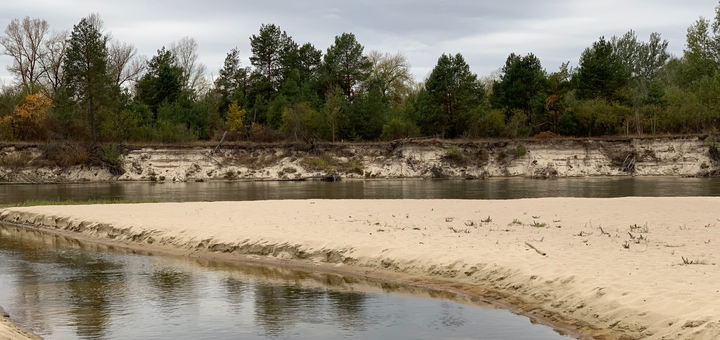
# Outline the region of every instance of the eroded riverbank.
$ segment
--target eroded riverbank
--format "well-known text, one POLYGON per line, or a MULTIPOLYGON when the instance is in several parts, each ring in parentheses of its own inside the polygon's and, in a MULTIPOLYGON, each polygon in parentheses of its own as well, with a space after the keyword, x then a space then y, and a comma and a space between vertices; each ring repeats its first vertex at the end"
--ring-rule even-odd
POLYGON ((719 236, 718 198, 660 198, 570 199, 568 198, 500 201, 418 200, 269 201, 253 202, 174 203, 127 205, 42 207, 4 209, 0 215, 3 221, 74 233, 99 240, 148 246, 188 254, 247 260, 266 260, 281 264, 321 268, 389 278, 491 298, 558 325, 574 327, 585 336, 600 339, 716 339, 720 334, 720 314, 716 307, 720 302, 716 284, 720 279, 715 264, 719 262, 713 243, 719 236))
POLYGON ((655 138, 577 139, 478 141, 446 141, 430 139, 398 141, 383 143, 263 144, 234 144, 195 146, 122 146, 123 155, 118 154, 113 157, 114 166, 81 164, 83 159, 87 160, 89 154, 71 148, 61 149, 52 145, 0 145, 0 181, 19 183, 47 183, 133 181, 188 182, 216 180, 233 181, 334 179, 343 178, 379 178, 388 179, 399 178, 474 179, 498 177, 553 178, 611 176, 720 177, 720 156, 714 139, 694 136, 655 138))

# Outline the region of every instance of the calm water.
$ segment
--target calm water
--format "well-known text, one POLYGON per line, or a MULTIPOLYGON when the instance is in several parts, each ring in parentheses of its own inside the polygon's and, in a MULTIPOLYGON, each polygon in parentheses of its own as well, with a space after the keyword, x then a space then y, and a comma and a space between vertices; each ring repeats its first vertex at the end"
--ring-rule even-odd
MULTIPOLYGON (((0 225, 0 303, 19 324, 49 339, 280 339, 565 339, 547 327, 531 324, 529 319, 447 294, 370 280, 282 269, 135 253, 0 225)), ((507 179, 464 181, 399 180, 322 182, 114 183, 51 185, 0 185, 0 205, 36 199, 84 200, 95 199, 115 199, 172 201, 298 199, 321 198, 412 199, 506 199, 548 197, 699 196, 720 196, 720 179, 644 178, 594 178, 547 180, 507 179)))
POLYGON ((530 323, 529 319, 451 294, 366 279, 207 260, 150 255, 81 242, 58 236, 43 234, 26 229, 0 225, 0 302, 17 323, 48 339, 341 339, 567 339, 547 327, 530 323))
POLYGON ((203 201, 294 199, 495 199, 507 199, 549 197, 613 197, 636 196, 720 196, 720 178, 708 179, 686 178, 607 178, 536 180, 519 178, 515 179, 495 179, 471 181, 463 180, 436 181, 430 180, 396 180, 324 182, 214 182, 192 183, 118 183, 26 185, 0 185, 0 204, 25 201, 31 199, 87 200, 92 199, 127 199, 131 200, 152 199, 160 201, 203 201))

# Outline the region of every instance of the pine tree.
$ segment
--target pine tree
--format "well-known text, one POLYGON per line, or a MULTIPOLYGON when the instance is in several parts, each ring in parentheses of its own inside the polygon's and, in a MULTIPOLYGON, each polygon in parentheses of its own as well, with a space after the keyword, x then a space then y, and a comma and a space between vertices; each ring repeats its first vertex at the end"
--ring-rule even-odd
POLYGON ((97 26, 87 18, 83 18, 72 30, 66 55, 63 62, 65 73, 65 83, 72 97, 87 114, 91 132, 93 145, 97 144, 96 125, 96 115, 100 107, 108 102, 112 81, 107 72, 107 37, 100 32, 97 26))
POLYGON ((477 75, 471 72, 462 55, 458 53, 454 56, 443 54, 426 82, 425 91, 422 95, 424 97, 421 101, 424 106, 425 114, 422 119, 425 133, 437 133, 450 138, 458 137, 463 127, 459 126, 460 121, 458 117, 481 104, 484 96, 484 90, 477 80, 477 75))
POLYGON ((372 64, 363 54, 364 47, 356 41, 355 34, 349 33, 343 33, 342 35, 336 36, 334 45, 328 48, 324 60, 331 83, 339 86, 348 99, 352 101, 354 92, 357 85, 368 78, 371 70, 372 64))

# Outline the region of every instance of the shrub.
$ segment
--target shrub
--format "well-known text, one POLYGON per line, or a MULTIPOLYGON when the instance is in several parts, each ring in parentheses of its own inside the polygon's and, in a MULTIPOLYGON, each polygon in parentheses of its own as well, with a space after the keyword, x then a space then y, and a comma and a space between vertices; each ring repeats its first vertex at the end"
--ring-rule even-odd
POLYGON ((462 152, 457 146, 454 145, 447 148, 446 149, 446 153, 444 157, 447 160, 459 163, 463 162, 465 158, 462 152))
POLYGON ((329 164, 326 160, 316 157, 304 157, 300 162, 300 164, 308 170, 317 171, 327 170, 329 168, 329 164))
POLYGON ((381 139, 386 141, 390 140, 401 139, 405 138, 416 137, 420 135, 420 131, 418 127, 412 122, 408 122, 399 118, 394 118, 384 125, 382 129, 381 139))

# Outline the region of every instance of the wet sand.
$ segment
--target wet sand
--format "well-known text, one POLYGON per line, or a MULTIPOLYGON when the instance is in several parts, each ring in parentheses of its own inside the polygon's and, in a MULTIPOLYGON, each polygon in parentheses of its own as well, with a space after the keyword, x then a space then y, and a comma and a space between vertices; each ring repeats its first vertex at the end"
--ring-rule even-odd
POLYGON ((55 206, 2 209, 0 220, 46 229, 99 241, 144 247, 195 256, 207 256, 248 261, 268 261, 277 264, 381 277, 461 292, 491 299, 514 310, 562 328, 575 329, 582 338, 611 339, 720 339, 720 255, 717 251, 720 238, 720 198, 632 198, 598 199, 555 198, 523 200, 318 200, 141 204, 127 205, 55 206))

